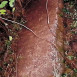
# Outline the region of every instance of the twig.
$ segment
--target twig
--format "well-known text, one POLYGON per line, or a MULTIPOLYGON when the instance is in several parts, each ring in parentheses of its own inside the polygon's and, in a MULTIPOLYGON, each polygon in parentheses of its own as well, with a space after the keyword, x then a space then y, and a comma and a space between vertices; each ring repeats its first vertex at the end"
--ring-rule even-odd
MULTIPOLYGON (((19 25, 20 25, 25 28, 31 32, 38 38, 42 40, 44 40, 49 43, 55 48, 56 48, 57 51, 58 49, 58 48, 54 43, 53 45, 52 41, 48 41, 47 39, 44 39, 35 34, 33 30, 32 30, 26 26, 22 24, 15 21, 9 20, 5 18, 1 17, 0 18, 2 19, 10 22, 15 23, 19 25)), ((17 63, 16 62, 16 64, 17 64, 17 63)), ((16 67, 16 69, 17 69, 17 68, 16 67)))
POLYGON ((26 7, 31 1, 32 0, 28 0, 27 2, 26 0, 26 3, 24 7, 22 8, 26 8, 26 7))
POLYGON ((38 37, 34 32, 33 30, 22 24, 15 21, 10 20, 2 17, 0 17, 1 19, 14 23, 20 25, 25 28, 31 32, 37 37, 38 37))
MULTIPOLYGON (((26 26, 22 24, 15 21, 9 20, 5 18, 1 17, 0 18, 2 19, 10 22, 15 23, 19 25, 20 25, 25 28, 31 32, 37 37, 42 40, 44 40, 49 43, 54 47, 55 47, 57 51, 58 49, 58 48, 54 43, 53 45, 52 41, 48 41, 47 39, 42 39, 44 38, 39 37, 35 34, 33 30, 32 30, 26 26)), ((17 65, 17 55, 16 57, 16 77, 17 77, 18 68, 17 65)))
POLYGON ((46 6, 47 18, 47 24, 51 23, 49 21, 49 19, 48 8, 48 0, 46 0, 46 6))
POLYGON ((48 12, 48 0, 46 0, 46 7, 47 19, 47 24, 49 25, 47 25, 50 31, 54 37, 56 37, 52 32, 50 26, 49 27, 50 20, 48 12))
POLYGON ((35 34, 33 30, 32 30, 26 26, 22 24, 15 21, 10 20, 2 17, 0 16, 1 19, 14 23, 20 25, 25 28, 31 32, 38 38, 42 40, 44 40, 49 43, 58 50, 57 46, 56 45, 51 42, 53 41, 49 41, 46 39, 44 39, 35 34))
POLYGON ((20 25, 25 28, 31 31, 33 31, 31 29, 24 25, 15 21, 10 20, 2 17, 0 16, 1 19, 14 23, 20 25))
POLYGON ((42 40, 44 40, 50 43, 51 43, 51 42, 47 40, 42 38, 35 34, 33 30, 22 24, 15 21, 10 20, 2 17, 0 16, 1 19, 14 23, 20 25, 25 28, 31 32, 38 38, 42 40))

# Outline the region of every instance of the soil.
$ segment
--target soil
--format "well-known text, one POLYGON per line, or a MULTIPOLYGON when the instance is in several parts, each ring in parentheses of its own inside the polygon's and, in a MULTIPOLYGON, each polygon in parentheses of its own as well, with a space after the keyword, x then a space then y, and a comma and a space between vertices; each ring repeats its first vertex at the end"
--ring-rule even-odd
POLYGON ((77 23, 77 1, 75 0, 63 0, 64 1, 64 2, 62 2, 62 0, 55 0, 54 1, 50 0, 41 0, 43 1, 37 0, 26 0, 26 3, 25 0, 17 0, 15 6, 16 9, 14 13, 12 12, 12 8, 8 7, 10 6, 5 7, 5 8, 7 11, 6 15, 0 15, 3 18, 0 18, 0 77, 77 77, 77 46, 77 23), (63 3, 64 3, 64 7, 63 4, 63 3), (4 18, 6 19, 1 19, 4 18), (12 21, 7 21, 10 20, 12 21))
MULTIPOLYGON (((57 16, 58 10, 58 0, 53 0, 55 1, 48 0, 48 8, 46 11, 46 0, 44 1, 36 1, 32 3, 32 6, 29 6, 27 10, 26 8, 26 18, 28 22, 25 24, 31 29, 32 29, 37 36, 34 35, 31 31, 24 29, 22 29, 22 30, 19 34, 20 39, 18 43, 18 49, 19 47, 17 55, 18 56, 17 69, 18 67, 17 72, 17 76, 20 77, 60 77, 60 74, 62 70, 60 65, 59 58, 58 58, 60 54, 59 53, 55 46, 56 40, 56 32, 58 24, 58 14, 57 16), (48 13, 47 11, 48 9, 48 13)), ((62 45, 61 42, 60 44, 62 45)), ((61 32, 60 33, 61 35, 61 32)))

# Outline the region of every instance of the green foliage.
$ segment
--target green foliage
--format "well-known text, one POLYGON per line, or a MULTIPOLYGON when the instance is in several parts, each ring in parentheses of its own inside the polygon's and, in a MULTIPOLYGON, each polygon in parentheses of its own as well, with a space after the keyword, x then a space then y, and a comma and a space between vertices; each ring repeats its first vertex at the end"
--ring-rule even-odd
POLYGON ((69 13, 69 10, 67 8, 63 8, 62 11, 65 13, 69 13))
POLYGON ((8 40, 7 41, 6 39, 5 44, 8 48, 11 44, 12 43, 8 40))
POLYGON ((69 2, 70 3, 76 0, 63 0, 65 4, 66 3, 69 2))
POLYGON ((65 3, 69 2, 69 0, 64 0, 64 4, 65 3))
POLYGON ((77 28, 77 21, 73 21, 73 24, 72 22, 71 28, 77 28))
POLYGON ((8 63, 6 62, 4 62, 4 66, 8 66, 8 63))
POLYGON ((9 36, 9 41, 12 41, 13 37, 12 39, 12 36, 9 36))
MULTIPOLYGON (((6 14, 6 10, 2 9, 3 8, 7 5, 8 1, 2 1, 0 5, 1 10, 0 11, 1 16, 2 15, 6 14)), ((15 0, 9 0, 9 5, 12 9, 12 13, 13 12, 15 11, 14 4, 15 0)))
MULTIPOLYGON (((8 1, 2 1, 0 5, 0 8, 4 8, 8 2, 8 1)), ((9 4, 10 7, 14 7, 14 4, 15 0, 9 0, 9 4)))
POLYGON ((14 7, 14 4, 15 0, 9 0, 9 3, 10 7, 14 7))
POLYGON ((1 1, 0 8, 4 8, 8 2, 9 1, 3 1, 2 3, 1 1))
POLYGON ((77 69, 74 68, 74 72, 77 73, 77 69))
POLYGON ((15 10, 15 6, 12 10, 13 13, 15 10))
POLYGON ((6 10, 2 9, 0 10, 0 14, 3 14, 3 16, 6 12, 6 10))
POLYGON ((73 60, 74 58, 74 56, 69 56, 67 57, 69 60, 73 60))
POLYGON ((67 77, 67 76, 66 72, 64 75, 63 73, 61 77, 67 77))

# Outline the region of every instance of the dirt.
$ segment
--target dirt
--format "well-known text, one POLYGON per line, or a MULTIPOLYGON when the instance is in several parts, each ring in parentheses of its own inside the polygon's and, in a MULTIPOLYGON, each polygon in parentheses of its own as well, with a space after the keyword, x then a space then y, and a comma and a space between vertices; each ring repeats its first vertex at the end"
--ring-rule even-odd
POLYGON ((77 5, 76 0, 71 0, 71 2, 68 0, 64 0, 64 7, 62 0, 53 0, 55 1, 49 0, 41 0, 43 1, 37 0, 38 1, 34 0, 17 0, 15 5, 15 9, 16 9, 14 13, 12 13, 12 8, 10 8, 6 7, 7 13, 6 15, 1 15, 0 20, 0 77, 74 77, 72 76, 77 77, 77 50, 76 52, 77 46, 77 25, 77 12, 76 7, 77 5))
POLYGON ((55 46, 56 40, 56 32, 58 25, 58 14, 57 16, 58 10, 58 0, 53 0, 55 1, 48 0, 48 6, 47 4, 48 9, 48 13, 47 14, 46 5, 46 0, 44 1, 34 1, 31 6, 30 5, 26 11, 25 10, 27 22, 25 25, 26 25, 31 29, 32 29, 37 36, 35 36, 32 32, 28 31, 30 30, 22 29, 22 31, 20 31, 19 36, 20 38, 18 44, 18 50, 17 57, 18 55, 17 66, 17 77, 60 77, 60 74, 61 70, 62 70, 60 65, 58 56, 59 56, 58 50, 57 50, 55 46), (49 19, 48 21, 48 17, 49 15, 49 19), (49 28, 50 26, 50 30, 49 28))

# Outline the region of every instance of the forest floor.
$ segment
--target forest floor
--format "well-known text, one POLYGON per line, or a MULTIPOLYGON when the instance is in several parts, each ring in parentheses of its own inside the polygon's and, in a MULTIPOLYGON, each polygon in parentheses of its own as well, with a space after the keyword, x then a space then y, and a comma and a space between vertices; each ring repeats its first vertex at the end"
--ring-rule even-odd
MULTIPOLYGON (((1 15, 0 13, 0 17, 3 17, 1 18, 0 19, 0 77, 15 77, 16 75, 16 61, 17 55, 16 57, 17 45, 17 41, 19 38, 18 33, 22 28, 19 24, 12 22, 8 21, 10 20, 15 21, 22 24, 25 23, 23 18, 21 18, 25 15, 21 15, 25 13, 23 13, 24 12, 22 8, 22 12, 21 14, 21 11, 18 12, 20 13, 16 12, 14 13, 12 12, 10 7, 6 7, 8 8, 5 8, 7 12, 5 15, 1 15), (6 19, 1 19, 4 18, 6 19)), ((77 46, 76 48, 77 44, 77 0, 75 3, 75 0, 74 0, 70 2, 68 1, 70 0, 64 0, 64 8, 62 10, 63 12, 59 15, 64 18, 63 22, 65 29, 64 36, 65 34, 64 38, 65 36, 64 41, 64 64, 65 66, 64 71, 61 77, 77 77, 77 46)), ((15 5, 17 6, 14 8, 17 8, 22 5, 15 5)), ((20 2, 18 3, 20 4, 20 2)))

